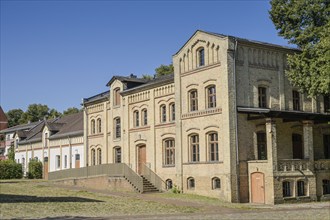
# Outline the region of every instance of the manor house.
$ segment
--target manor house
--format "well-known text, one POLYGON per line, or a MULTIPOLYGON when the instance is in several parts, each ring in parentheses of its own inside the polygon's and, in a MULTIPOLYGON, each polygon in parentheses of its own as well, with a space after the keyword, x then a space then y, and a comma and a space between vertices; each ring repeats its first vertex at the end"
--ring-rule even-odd
POLYGON ((149 80, 141 79, 134 76, 115 76, 106 84, 109 88, 106 92, 84 99, 84 142, 86 147, 85 158, 88 166, 112 163, 125 163, 139 175, 146 167, 156 174, 166 183, 168 188, 177 187, 184 193, 191 193, 215 197, 231 202, 278 203, 295 200, 303 200, 330 199, 330 109, 329 96, 310 98, 291 85, 284 73, 287 65, 286 58, 288 54, 299 53, 299 50, 282 46, 197 30, 173 57, 174 74, 149 80))

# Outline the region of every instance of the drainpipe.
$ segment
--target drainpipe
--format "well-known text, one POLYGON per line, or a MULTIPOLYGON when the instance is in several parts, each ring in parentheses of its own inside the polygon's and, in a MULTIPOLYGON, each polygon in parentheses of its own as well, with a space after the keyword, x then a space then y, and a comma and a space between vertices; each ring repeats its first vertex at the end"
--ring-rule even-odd
POLYGON ((236 174, 237 182, 236 187, 237 193, 237 197, 238 203, 240 200, 240 195, 239 191, 240 187, 239 188, 240 183, 239 170, 239 160, 238 141, 238 123, 237 104, 237 96, 236 77, 236 64, 237 46, 237 38, 233 38, 235 39, 234 53, 233 60, 233 68, 234 94, 235 98, 234 99, 235 112, 234 110, 235 122, 235 138, 236 156, 236 174))

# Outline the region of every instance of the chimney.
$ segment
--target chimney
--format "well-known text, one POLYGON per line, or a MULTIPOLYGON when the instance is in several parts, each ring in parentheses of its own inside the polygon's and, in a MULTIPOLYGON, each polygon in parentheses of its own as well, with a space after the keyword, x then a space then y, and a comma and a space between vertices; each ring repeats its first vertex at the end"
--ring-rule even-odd
POLYGON ((130 78, 137 78, 137 76, 132 73, 130 74, 130 78))

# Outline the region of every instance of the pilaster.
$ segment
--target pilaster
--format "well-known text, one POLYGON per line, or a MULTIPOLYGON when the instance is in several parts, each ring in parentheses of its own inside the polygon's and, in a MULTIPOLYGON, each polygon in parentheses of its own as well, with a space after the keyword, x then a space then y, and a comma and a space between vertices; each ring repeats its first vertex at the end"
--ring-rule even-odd
POLYGON ((270 118, 266 118, 266 129, 267 147, 267 159, 272 166, 274 171, 277 167, 277 139, 276 122, 274 119, 270 118))
MULTIPOLYGON (((314 161, 314 157, 313 140, 313 121, 309 120, 305 120, 307 121, 303 121, 303 141, 304 155, 304 159, 308 159, 312 165, 314 161)), ((312 167, 314 166, 309 166, 312 167)))

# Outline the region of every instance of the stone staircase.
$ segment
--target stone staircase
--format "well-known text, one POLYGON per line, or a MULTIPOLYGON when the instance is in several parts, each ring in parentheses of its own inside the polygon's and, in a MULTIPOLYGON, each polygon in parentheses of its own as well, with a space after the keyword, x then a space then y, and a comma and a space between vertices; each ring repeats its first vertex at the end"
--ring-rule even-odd
POLYGON ((141 174, 141 176, 143 180, 143 193, 158 192, 160 192, 160 190, 155 187, 152 183, 143 176, 141 174))

